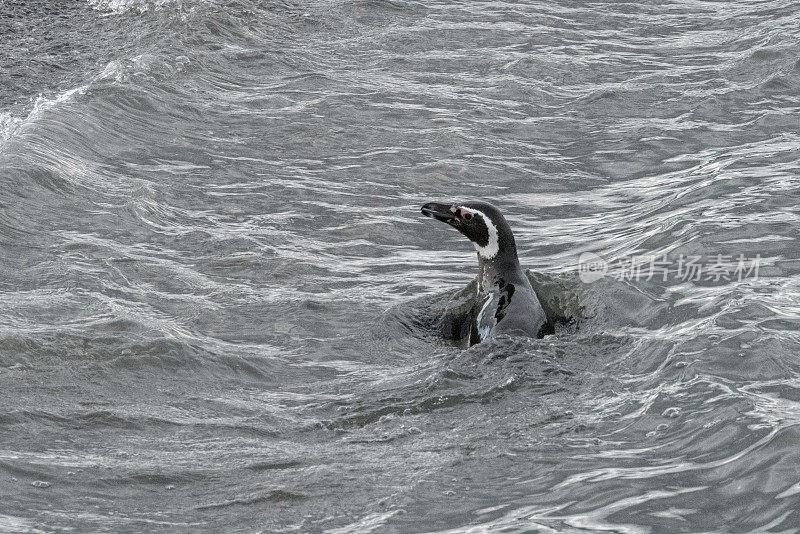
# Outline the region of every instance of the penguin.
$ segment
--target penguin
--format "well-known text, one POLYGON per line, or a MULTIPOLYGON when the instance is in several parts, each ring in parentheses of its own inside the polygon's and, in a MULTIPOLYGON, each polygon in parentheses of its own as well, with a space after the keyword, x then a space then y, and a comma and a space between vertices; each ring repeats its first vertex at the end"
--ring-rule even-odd
POLYGON ((503 334, 536 338, 543 337, 547 316, 529 280, 520 267, 514 236, 508 223, 496 207, 486 202, 472 201, 458 204, 450 204, 431 202, 422 206, 421 211, 423 215, 446 223, 455 228, 473 243, 478 257, 477 295, 473 305, 459 318, 455 320, 455 327, 448 328, 455 332, 452 337, 465 337, 469 347, 479 343, 494 335, 503 334))

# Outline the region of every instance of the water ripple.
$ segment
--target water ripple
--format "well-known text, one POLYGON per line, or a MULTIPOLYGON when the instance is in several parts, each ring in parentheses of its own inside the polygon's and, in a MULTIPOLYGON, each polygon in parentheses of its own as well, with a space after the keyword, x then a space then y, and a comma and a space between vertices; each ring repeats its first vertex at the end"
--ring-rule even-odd
POLYGON ((342 1, 93 0, 62 5, 10 3, 0 17, 0 69, 8 83, 0 87, 0 381, 5 410, 0 419, 0 530, 78 530, 461 531, 660 531, 791 530, 797 528, 800 313, 797 203, 800 190, 799 8, 792 1, 644 3, 342 1), (464 351, 437 339, 436 317, 475 276, 474 250, 458 236, 418 216, 424 201, 483 197, 502 206, 516 233, 521 258, 542 298, 574 321, 543 340, 501 340, 464 351), (579 281, 574 269, 585 251, 613 262, 633 255, 762 257, 760 277, 716 283, 675 279, 579 281))

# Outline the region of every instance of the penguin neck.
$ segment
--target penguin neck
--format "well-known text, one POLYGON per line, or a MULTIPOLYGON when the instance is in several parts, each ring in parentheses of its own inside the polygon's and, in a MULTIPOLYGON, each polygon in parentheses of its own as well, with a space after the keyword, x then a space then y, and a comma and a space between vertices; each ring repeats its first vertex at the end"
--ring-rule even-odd
POLYGON ((489 290, 501 281, 506 282, 521 282, 525 277, 523 273, 515 250, 511 250, 487 260, 478 253, 479 268, 478 279, 478 292, 484 292, 489 290))

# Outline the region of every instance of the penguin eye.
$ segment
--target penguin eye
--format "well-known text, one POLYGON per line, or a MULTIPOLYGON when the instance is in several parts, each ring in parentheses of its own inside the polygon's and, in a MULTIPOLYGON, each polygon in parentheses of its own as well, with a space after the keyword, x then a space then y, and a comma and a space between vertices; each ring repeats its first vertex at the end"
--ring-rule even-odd
POLYGON ((468 212, 464 214, 464 219, 468 221, 472 219, 473 218, 473 214, 468 212))

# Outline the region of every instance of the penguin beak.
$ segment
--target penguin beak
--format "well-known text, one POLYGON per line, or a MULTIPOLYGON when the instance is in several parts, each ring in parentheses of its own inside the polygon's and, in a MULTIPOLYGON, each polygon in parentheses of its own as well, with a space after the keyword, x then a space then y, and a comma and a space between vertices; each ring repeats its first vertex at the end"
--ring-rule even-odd
POLYGON ((455 213, 455 210, 453 205, 431 202, 422 206, 421 211, 423 215, 427 216, 446 223, 451 224, 455 223, 458 219, 455 213))

